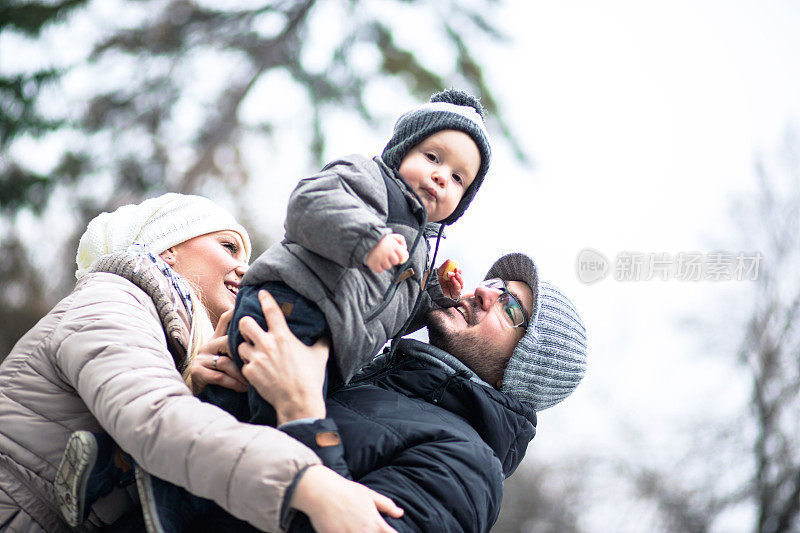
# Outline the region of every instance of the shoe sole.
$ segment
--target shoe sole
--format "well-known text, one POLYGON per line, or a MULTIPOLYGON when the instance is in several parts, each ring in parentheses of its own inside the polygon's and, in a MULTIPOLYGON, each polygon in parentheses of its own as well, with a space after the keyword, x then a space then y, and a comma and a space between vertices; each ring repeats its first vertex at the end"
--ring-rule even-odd
POLYGON ((137 466, 135 469, 135 474, 137 489, 139 495, 141 508, 147 533, 165 533, 158 518, 156 505, 153 496, 152 483, 152 479, 150 475, 137 466))
POLYGON ((98 451, 97 442, 89 431, 77 431, 72 434, 68 440, 64 454, 58 468, 54 482, 55 493, 61 515, 70 526, 74 528, 83 522, 86 490, 90 472, 96 460, 98 451))

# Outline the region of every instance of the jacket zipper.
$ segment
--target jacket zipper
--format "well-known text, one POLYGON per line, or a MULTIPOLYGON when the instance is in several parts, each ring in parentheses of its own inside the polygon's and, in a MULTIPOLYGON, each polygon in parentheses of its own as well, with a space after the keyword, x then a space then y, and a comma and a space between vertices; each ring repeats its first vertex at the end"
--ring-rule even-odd
POLYGON ((436 388, 431 395, 431 402, 434 404, 438 404, 447 389, 453 380, 457 378, 462 377, 463 371, 458 371, 453 374, 449 374, 445 380, 441 383, 436 388))
MULTIPOLYGON (((417 232, 414 243, 409 251, 409 258, 398 270, 397 274, 393 278, 390 286, 384 294, 382 302, 372 311, 368 313, 365 323, 372 321, 387 307, 397 290, 398 280, 402 274, 408 267, 419 244, 425 232, 425 228, 427 219, 427 210, 419 197, 414 190, 409 187, 408 189, 413 196, 419 203, 422 209, 423 215, 423 219, 417 232)), ((404 181, 396 170, 394 174, 400 181, 404 181)), ((426 253, 425 265, 427 268, 427 255, 426 253)), ((420 289, 421 293, 424 288, 421 284, 420 289)), ((419 293, 418 298, 422 295, 419 293)))
MULTIPOLYGON (((399 274, 393 279, 389 288, 383 296, 381 302, 368 316, 365 320, 365 322, 370 322, 375 318, 388 306, 397 290, 399 274)), ((400 273, 402 273, 403 269, 400 269, 400 273)))

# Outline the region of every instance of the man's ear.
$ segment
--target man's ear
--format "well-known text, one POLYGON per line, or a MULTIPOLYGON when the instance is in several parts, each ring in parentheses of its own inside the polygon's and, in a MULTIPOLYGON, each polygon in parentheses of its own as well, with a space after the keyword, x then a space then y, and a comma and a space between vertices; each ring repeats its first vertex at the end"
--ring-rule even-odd
POLYGON ((502 378, 501 378, 497 380, 495 387, 498 390, 500 390, 503 382, 502 378))
POLYGON ((176 262, 175 247, 171 247, 159 254, 162 259, 170 266, 174 266, 176 262))

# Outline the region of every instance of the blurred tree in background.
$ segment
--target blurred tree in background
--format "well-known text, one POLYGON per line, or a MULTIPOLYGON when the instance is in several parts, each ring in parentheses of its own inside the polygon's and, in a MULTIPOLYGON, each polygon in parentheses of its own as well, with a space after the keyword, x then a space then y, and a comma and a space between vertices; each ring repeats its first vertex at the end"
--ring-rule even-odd
POLYGON ((800 310, 800 278, 797 274, 800 263, 800 152, 797 135, 790 131, 786 138, 780 166, 771 168, 763 160, 757 167, 758 193, 737 207, 737 217, 744 222, 741 226, 745 236, 761 250, 765 258, 757 280, 755 294, 748 307, 750 315, 743 333, 738 355, 751 383, 749 410, 741 421, 753 470, 750 484, 742 496, 754 504, 757 511, 754 530, 763 533, 787 532, 800 530, 800 395, 800 322, 797 318, 800 310))
POLYGON ((497 522, 492 529, 492 533, 517 533, 524 532, 547 533, 578 533, 582 530, 576 525, 583 506, 582 499, 584 495, 580 489, 583 484, 583 465, 579 462, 570 464, 533 464, 524 461, 518 470, 505 482, 502 506, 497 522))
POLYGON ((79 235, 95 214, 168 191, 207 194, 231 208, 254 233, 255 250, 261 250, 278 235, 265 235, 252 220, 247 205, 248 151, 274 143, 274 156, 280 158, 287 128, 300 133, 307 157, 304 171, 315 171, 322 162, 330 135, 345 135, 324 127, 339 112, 355 117, 369 128, 384 126, 388 134, 392 118, 372 102, 376 94, 424 101, 434 92, 453 85, 479 94, 491 117, 490 126, 504 135, 520 159, 525 157, 513 143, 475 50, 483 44, 505 39, 484 14, 491 12, 495 1, 374 0, 304 1, 295 0, 222 2, 178 0, 78 0, 26 2, 10 0, 0 8, 0 116, 0 239, 0 354, 6 355, 15 340, 73 286, 73 257, 79 235), (305 112, 287 121, 279 115, 286 99, 303 99, 305 112), (413 43, 397 38, 397 25, 413 28, 425 38, 413 43))

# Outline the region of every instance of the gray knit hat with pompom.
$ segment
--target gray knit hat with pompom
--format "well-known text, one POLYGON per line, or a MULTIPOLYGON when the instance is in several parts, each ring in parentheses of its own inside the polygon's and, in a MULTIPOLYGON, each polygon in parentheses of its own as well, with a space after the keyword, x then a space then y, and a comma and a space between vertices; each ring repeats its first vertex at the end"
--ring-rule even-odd
POLYGON ((466 210, 481 185, 488 170, 491 157, 491 148, 484 121, 484 112, 479 100, 467 93, 456 89, 448 89, 433 95, 428 103, 418 106, 403 114, 396 122, 393 135, 384 149, 381 158, 391 169, 398 170, 403 159, 408 151, 428 137, 440 131, 450 129, 462 131, 471 137, 477 145, 482 161, 475 178, 465 192, 454 212, 440 223, 448 225, 456 221, 466 210))
POLYGON ((495 262, 484 279, 500 278, 506 281, 520 281, 529 285, 533 293, 533 312, 525 333, 517 345, 506 367, 502 381, 501 392, 531 406, 537 411, 553 406, 568 396, 578 385, 586 372, 586 338, 584 324, 571 302, 558 288, 546 282, 540 281, 536 265, 529 256, 519 253, 513 253, 504 256, 495 262))

